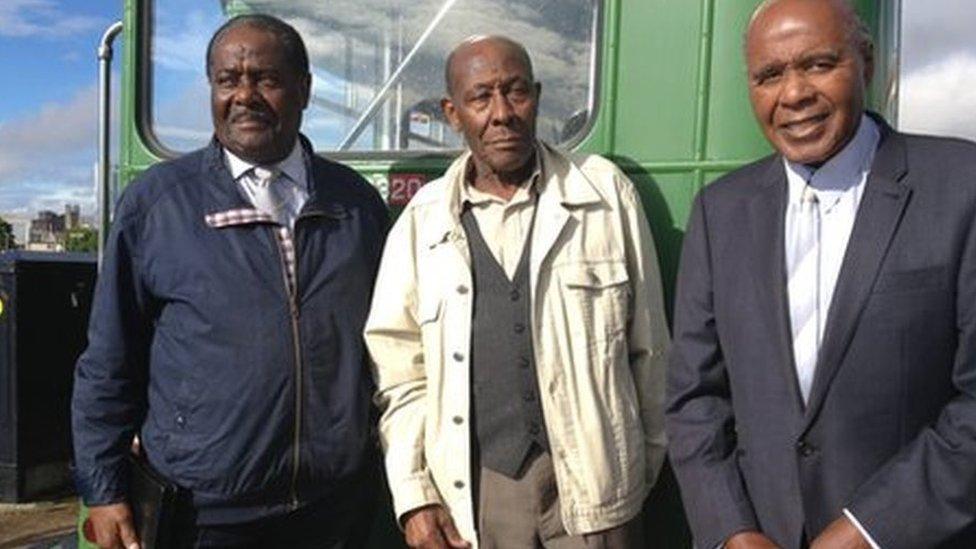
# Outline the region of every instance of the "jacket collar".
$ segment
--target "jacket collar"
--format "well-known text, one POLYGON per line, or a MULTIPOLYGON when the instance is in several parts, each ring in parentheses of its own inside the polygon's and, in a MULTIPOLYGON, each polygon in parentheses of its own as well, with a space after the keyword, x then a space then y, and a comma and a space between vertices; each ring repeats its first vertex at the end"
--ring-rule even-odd
MULTIPOLYGON (((208 215, 222 212, 254 209, 241 192, 223 157, 223 148, 215 135, 203 152, 201 170, 207 176, 205 180, 211 191, 206 208, 208 215)), ((333 218, 342 218, 348 216, 348 208, 340 201, 334 200, 328 187, 330 179, 327 175, 328 163, 315 155, 310 142, 304 135, 299 134, 298 139, 304 153, 302 156, 306 169, 309 196, 299 216, 323 216, 333 218)))
MULTIPOLYGON (((539 196, 536 217, 543 220, 554 209, 570 210, 584 206, 609 203, 584 173, 564 154, 542 141, 537 141, 536 148, 541 171, 540 180, 536 183, 539 196)), ((464 233, 460 221, 462 202, 462 188, 472 152, 466 151, 449 166, 443 177, 444 187, 439 197, 434 197, 433 214, 424 223, 421 238, 424 245, 431 248, 445 241, 463 238, 464 233)))

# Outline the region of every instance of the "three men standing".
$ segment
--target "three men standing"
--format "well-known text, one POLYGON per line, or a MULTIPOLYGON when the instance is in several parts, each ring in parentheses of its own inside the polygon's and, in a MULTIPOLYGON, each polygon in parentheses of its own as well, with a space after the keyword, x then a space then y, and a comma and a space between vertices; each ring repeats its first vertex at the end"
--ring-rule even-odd
POLYGON ((348 547, 365 532, 355 525, 371 500, 369 460, 373 450, 369 408, 372 386, 361 336, 388 218, 379 194, 352 170, 315 156, 299 129, 311 83, 306 49, 296 30, 277 19, 259 14, 232 18, 214 34, 206 55, 215 137, 209 147, 150 168, 126 189, 117 209, 95 295, 87 349, 77 365, 72 418, 78 484, 101 547, 138 547, 127 498, 127 453, 136 434, 144 457, 164 478, 188 490, 193 500, 181 518, 177 543, 190 547, 348 547))
POLYGON ((866 88, 874 68, 871 38, 845 0, 771 0, 761 4, 749 26, 746 45, 750 97, 761 128, 778 153, 733 173, 704 189, 695 201, 685 241, 677 289, 673 352, 669 366, 667 419, 671 459, 681 485, 686 511, 699 547, 929 548, 976 547, 976 288, 976 146, 963 141, 906 135, 894 131, 878 116, 864 111, 866 88))
POLYGON ((451 125, 463 135, 470 150, 455 161, 442 178, 425 186, 412 200, 389 233, 365 335, 377 376, 381 435, 396 513, 410 546, 507 548, 642 547, 639 512, 663 462, 663 359, 668 340, 657 260, 648 226, 635 188, 613 164, 596 156, 569 158, 534 138, 540 86, 534 79, 530 57, 520 45, 502 37, 480 37, 466 40, 449 55, 446 71, 448 95, 442 106, 451 125))

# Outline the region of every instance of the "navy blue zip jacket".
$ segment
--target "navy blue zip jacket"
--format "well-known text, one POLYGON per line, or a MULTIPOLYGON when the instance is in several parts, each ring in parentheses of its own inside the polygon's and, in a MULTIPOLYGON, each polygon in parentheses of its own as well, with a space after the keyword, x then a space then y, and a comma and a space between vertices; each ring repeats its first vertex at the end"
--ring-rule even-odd
POLYGON ((126 488, 125 453, 136 433, 150 462, 162 475, 191 492, 199 524, 234 523, 279 514, 318 499, 349 492, 372 450, 369 409, 372 386, 361 336, 388 220, 387 211, 377 192, 352 170, 313 155, 304 137, 311 194, 296 223, 294 233, 297 291, 289 293, 282 245, 275 224, 245 219, 223 227, 207 223, 206 216, 250 207, 226 167, 218 144, 152 167, 126 189, 118 205, 97 284, 88 334, 89 345, 77 363, 72 408, 76 480, 86 505, 124 501, 126 488))

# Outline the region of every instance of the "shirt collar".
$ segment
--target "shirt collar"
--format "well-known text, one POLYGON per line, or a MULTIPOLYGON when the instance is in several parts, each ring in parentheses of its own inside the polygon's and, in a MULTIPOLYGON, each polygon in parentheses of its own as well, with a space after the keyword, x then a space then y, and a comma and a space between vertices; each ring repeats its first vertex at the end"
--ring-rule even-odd
MULTIPOLYGON (((285 175, 292 182, 303 188, 307 187, 306 178, 306 171, 304 153, 300 141, 296 139, 295 145, 287 157, 278 163, 267 166, 275 168, 285 175)), ((225 162, 235 181, 237 181, 259 164, 249 162, 239 157, 227 149, 223 147, 225 162)))
POLYGON ((532 173, 525 181, 521 182, 513 197, 507 202, 496 196, 478 189, 473 186, 467 178, 472 160, 468 159, 468 165, 463 172, 460 193, 460 204, 470 203, 475 206, 491 202, 496 202, 514 205, 529 201, 539 182, 542 178, 543 167, 542 162, 542 155, 537 145, 535 151, 535 165, 532 173))
POLYGON ((870 168, 881 137, 879 125, 866 115, 862 115, 857 132, 848 144, 817 170, 806 165, 790 162, 784 158, 788 184, 790 203, 800 203, 804 188, 808 181, 815 190, 823 203, 830 203, 852 188, 861 184, 870 168))

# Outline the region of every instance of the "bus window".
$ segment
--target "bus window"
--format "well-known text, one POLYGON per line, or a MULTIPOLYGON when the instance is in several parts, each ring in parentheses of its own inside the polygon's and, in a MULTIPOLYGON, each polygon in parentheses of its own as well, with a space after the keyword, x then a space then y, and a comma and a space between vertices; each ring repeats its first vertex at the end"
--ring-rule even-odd
POLYGON ((392 152, 397 151, 427 152, 459 149, 463 145, 441 115, 440 100, 444 92, 443 64, 450 49, 462 39, 473 34, 503 34, 523 42, 533 58, 535 75, 543 86, 538 123, 539 137, 554 144, 571 145, 585 136, 593 112, 599 13, 599 0, 155 0, 151 5, 150 63, 147 67, 151 107, 143 128, 167 154, 189 151, 208 142, 212 129, 204 64, 206 44, 214 30, 227 18, 243 13, 260 12, 276 15, 297 27, 309 50, 313 80, 312 100, 304 118, 303 131, 320 151, 392 152))

